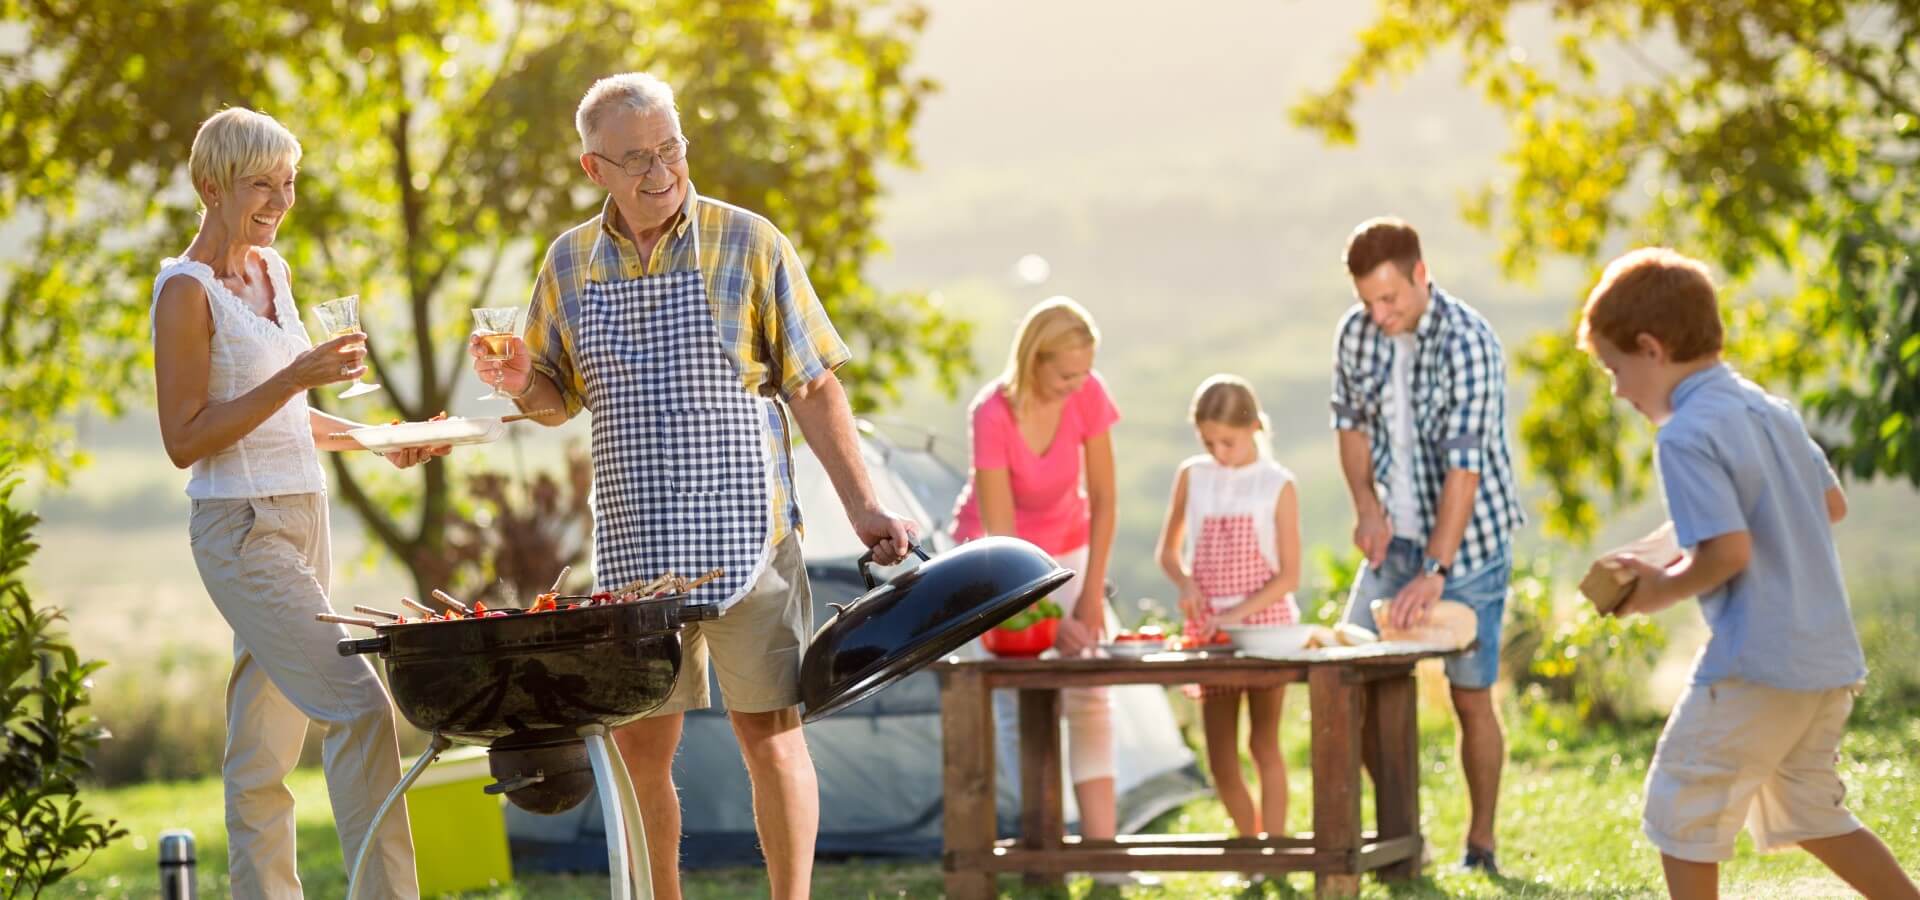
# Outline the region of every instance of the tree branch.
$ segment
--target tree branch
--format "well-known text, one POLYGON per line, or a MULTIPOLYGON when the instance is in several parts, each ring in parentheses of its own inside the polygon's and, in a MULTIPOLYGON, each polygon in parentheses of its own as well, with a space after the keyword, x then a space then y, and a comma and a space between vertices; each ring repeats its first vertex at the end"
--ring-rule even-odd
POLYGON ((1897 93, 1873 73, 1868 71, 1858 60, 1847 54, 1833 52, 1791 27, 1784 27, 1780 30, 1796 45, 1813 56, 1819 61, 1842 72, 1868 87, 1883 103, 1904 114, 1920 119, 1920 110, 1911 102, 1897 93))
MULTIPOLYGON (((414 325, 415 356, 420 362, 421 395, 419 399, 422 407, 445 406, 437 381, 437 373, 433 367, 431 302, 433 287, 422 274, 419 261, 424 240, 421 223, 422 205, 420 193, 413 185, 413 170, 411 165, 409 125, 412 113, 411 105, 402 99, 388 134, 395 157, 395 172, 398 184, 404 246, 401 255, 408 285, 411 315, 414 325)), ((395 75, 402 83, 403 93, 405 79, 403 62, 396 56, 393 61, 395 75)))

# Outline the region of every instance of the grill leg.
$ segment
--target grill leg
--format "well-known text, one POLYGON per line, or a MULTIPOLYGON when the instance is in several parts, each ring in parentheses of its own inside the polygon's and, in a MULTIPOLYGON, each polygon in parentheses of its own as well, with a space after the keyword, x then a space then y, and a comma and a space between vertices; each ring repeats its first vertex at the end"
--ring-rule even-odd
POLYGON ((639 811, 633 785, 617 747, 610 738, 605 727, 595 724, 581 729, 595 773, 602 808, 609 863, 612 900, 653 900, 650 864, 644 836, 644 824, 639 811))
POLYGON ((431 736, 430 745, 415 764, 401 779, 379 808, 355 857, 355 861, 349 879, 348 900, 355 900, 364 866, 375 841, 380 825, 397 799, 401 797, 439 755, 451 746, 451 741, 436 732, 431 736))
POLYGON ((610 739, 605 739, 612 769, 618 784, 617 790, 627 828, 630 858, 634 861, 635 900, 653 900, 649 851, 647 846, 644 822, 637 800, 637 793, 617 744, 610 739))

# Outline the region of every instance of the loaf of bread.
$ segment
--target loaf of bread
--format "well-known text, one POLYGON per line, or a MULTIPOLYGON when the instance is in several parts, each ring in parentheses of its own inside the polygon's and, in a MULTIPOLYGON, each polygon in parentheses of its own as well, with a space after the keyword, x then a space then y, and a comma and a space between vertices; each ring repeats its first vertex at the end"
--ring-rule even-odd
POLYGON ((1474 640, 1478 631, 1478 619, 1471 607, 1456 601, 1440 600, 1429 610, 1425 620, 1405 629, 1398 629, 1387 624, 1392 600, 1383 598, 1373 601, 1371 607, 1381 640, 1440 644, 1457 648, 1466 646, 1474 640))

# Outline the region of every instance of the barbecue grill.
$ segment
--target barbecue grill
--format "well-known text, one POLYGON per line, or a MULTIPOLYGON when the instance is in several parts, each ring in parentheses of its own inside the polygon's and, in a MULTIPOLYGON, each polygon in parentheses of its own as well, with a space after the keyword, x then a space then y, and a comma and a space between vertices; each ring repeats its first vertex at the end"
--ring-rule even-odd
MULTIPOLYGON (((624 602, 601 595, 538 611, 490 610, 447 620, 400 620, 384 623, 356 620, 376 631, 373 638, 340 640, 340 654, 376 653, 386 666, 393 701, 404 719, 431 735, 430 746, 383 803, 368 834, 373 834, 392 805, 440 754, 454 743, 487 746, 494 783, 485 788, 534 813, 553 814, 576 806, 599 784, 614 899, 652 897, 643 832, 632 783, 608 732, 656 709, 671 693, 681 668, 680 630, 686 624, 720 616, 719 610, 678 591, 624 602)), ((886 581, 874 578, 870 553, 857 563, 870 588, 819 628, 802 663, 801 688, 807 721, 843 709, 959 647, 1074 577, 1033 545, 1011 538, 991 538, 961 546, 931 560, 916 546, 922 565, 886 581)), ((357 854, 348 889, 353 897, 372 839, 357 854)))

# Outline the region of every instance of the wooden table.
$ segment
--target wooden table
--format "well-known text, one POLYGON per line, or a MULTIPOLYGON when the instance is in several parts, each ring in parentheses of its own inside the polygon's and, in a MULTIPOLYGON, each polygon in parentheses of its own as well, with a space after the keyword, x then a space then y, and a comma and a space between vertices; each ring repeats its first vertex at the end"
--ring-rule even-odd
POLYGON ((1163 653, 1140 659, 1117 658, 944 660, 931 667, 940 679, 944 762, 945 848, 943 859, 946 893, 953 900, 993 898, 997 872, 1021 872, 1030 885, 1062 884, 1066 872, 1149 871, 1315 872, 1317 896, 1357 895, 1361 873, 1376 871, 1384 879, 1403 880, 1416 876, 1423 847, 1419 824, 1415 662, 1448 653, 1435 648, 1380 645, 1313 652, 1296 661, 1252 658, 1229 652, 1163 653), (1058 727, 1061 688, 1143 683, 1168 685, 1232 683, 1271 687, 1306 681, 1310 703, 1313 832, 1270 839, 1164 834, 1120 836, 1116 841, 1092 841, 1064 835, 1062 768, 1058 727), (995 687, 1018 690, 1021 796, 1020 835, 996 842, 994 723, 990 694, 995 687), (1377 832, 1361 832, 1362 709, 1378 724, 1378 751, 1365 750, 1375 783, 1377 832))

